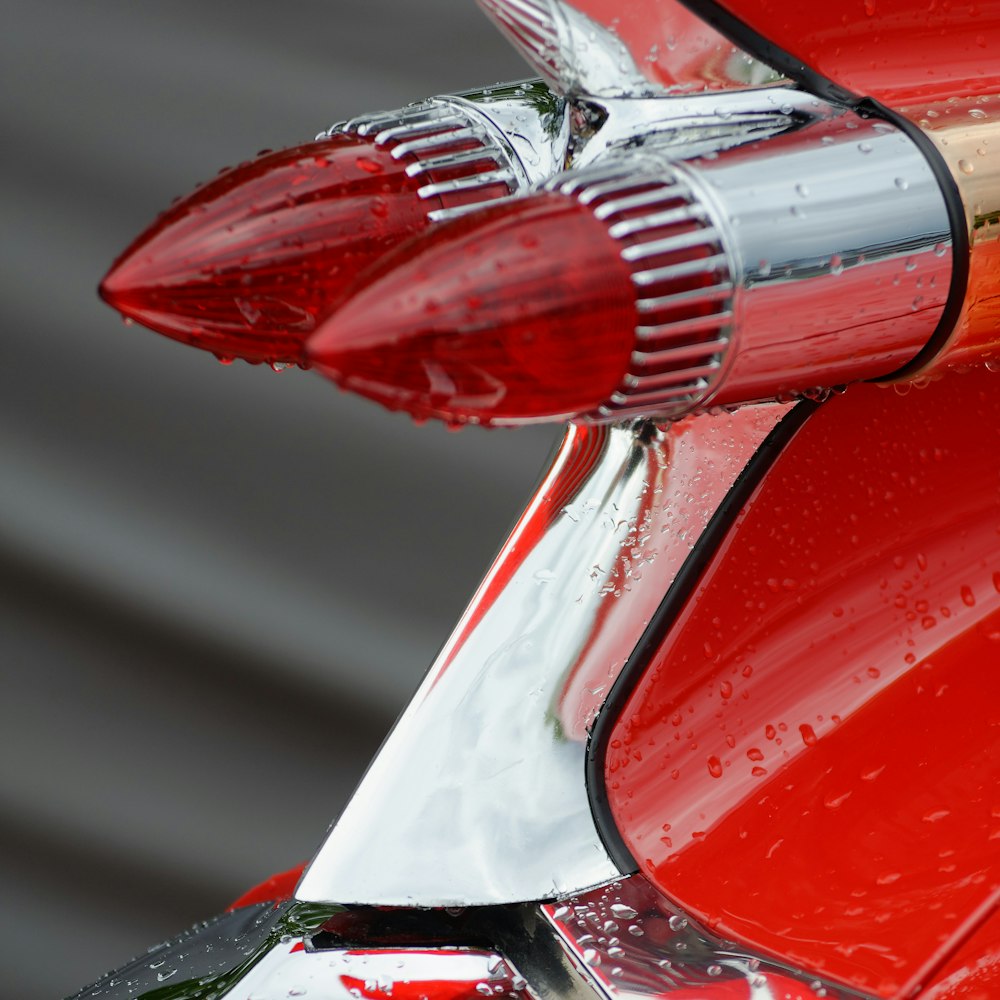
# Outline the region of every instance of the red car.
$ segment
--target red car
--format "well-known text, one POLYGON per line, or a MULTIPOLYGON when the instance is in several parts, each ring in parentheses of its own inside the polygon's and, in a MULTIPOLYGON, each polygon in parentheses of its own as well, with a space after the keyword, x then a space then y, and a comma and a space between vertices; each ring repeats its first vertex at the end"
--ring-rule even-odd
POLYGON ((881 0, 851 9, 773 9, 764 2, 480 0, 543 79, 444 97, 342 123, 308 143, 232 169, 168 210, 113 266, 101 294, 129 318, 222 357, 313 368, 344 387, 418 418, 491 425, 568 421, 561 447, 457 627, 311 864, 263 883, 225 913, 81 992, 79 998, 477 997, 875 998, 979 998, 1000 996, 1000 762, 1000 396, 996 275, 1000 77, 982 51, 997 12, 881 0))

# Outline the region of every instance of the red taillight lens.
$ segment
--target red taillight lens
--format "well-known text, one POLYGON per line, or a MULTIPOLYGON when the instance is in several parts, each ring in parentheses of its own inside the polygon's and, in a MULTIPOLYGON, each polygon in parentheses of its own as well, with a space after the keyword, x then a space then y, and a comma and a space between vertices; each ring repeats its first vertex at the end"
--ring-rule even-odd
POLYGON ((628 270, 607 230, 583 205, 559 195, 544 193, 485 210, 439 227, 391 256, 306 345, 307 357, 322 373, 349 389, 420 418, 437 417, 453 422, 505 423, 573 415, 589 410, 613 391, 627 365, 634 332, 634 297, 628 270))
POLYGON ((516 180, 495 137, 443 101, 376 116, 308 144, 267 154, 222 174, 170 208, 122 255, 101 284, 101 296, 126 316, 158 332, 225 357, 294 364, 300 360, 302 340, 331 312, 355 276, 404 239, 426 228, 435 210, 457 210, 508 195, 516 180))
POLYGON ((266 155, 228 171, 171 207, 119 258, 100 287, 103 298, 127 317, 160 333, 226 357, 241 357, 251 361, 298 362, 301 342, 332 309, 345 286, 368 264, 402 239, 426 226, 426 209, 416 194, 419 183, 406 175, 405 165, 364 139, 339 132, 326 139, 266 155))

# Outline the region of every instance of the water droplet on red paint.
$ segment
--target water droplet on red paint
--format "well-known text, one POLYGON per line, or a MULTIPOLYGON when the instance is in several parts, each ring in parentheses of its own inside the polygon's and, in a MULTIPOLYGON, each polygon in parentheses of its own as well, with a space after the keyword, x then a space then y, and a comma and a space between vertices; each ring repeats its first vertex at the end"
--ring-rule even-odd
POLYGON ((971 607, 975 605, 976 601, 973 592, 969 586, 966 585, 961 587, 961 599, 965 605, 971 607))
POLYGON ((708 758, 707 764, 710 775, 715 778, 721 778, 723 771, 722 763, 717 756, 712 756, 708 758))
POLYGON ((879 670, 875 667, 870 667, 865 671, 869 677, 873 679, 877 679, 881 676, 879 670))
MULTIPOLYGON (((364 156, 360 156, 356 158, 356 165, 367 173, 376 174, 382 173, 384 169, 382 164, 371 158, 364 156)), ((319 158, 317 158, 318 165, 325 165, 319 163, 319 158)))
POLYGON ((777 731, 773 725, 769 724, 765 728, 765 737, 769 740, 774 740, 776 737, 777 731))
POLYGON ((760 766, 754 766, 751 771, 752 776, 757 777, 762 777, 767 775, 767 770, 760 766))
POLYGON ((764 753, 759 749, 754 747, 749 749, 746 754, 749 760, 757 762, 764 760, 764 753))
POLYGON ((824 805, 830 809, 837 809, 851 796, 852 792, 848 791, 843 793, 829 793, 824 799, 824 805))
POLYGON ((802 724, 799 728, 803 742, 807 747, 815 746, 817 742, 817 737, 812 726, 808 724, 802 724))
POLYGON ((733 685, 728 681, 723 680, 720 684, 719 692, 723 699, 730 699, 733 693, 733 685))

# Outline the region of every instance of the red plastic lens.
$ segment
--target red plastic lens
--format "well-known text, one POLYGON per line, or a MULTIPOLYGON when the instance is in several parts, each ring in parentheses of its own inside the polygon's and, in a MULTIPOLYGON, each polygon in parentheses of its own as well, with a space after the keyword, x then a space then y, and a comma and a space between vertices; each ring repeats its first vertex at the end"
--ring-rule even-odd
MULTIPOLYGON (((225 172, 170 208, 123 254, 102 283, 101 295, 124 315, 160 333, 229 358, 288 363, 300 361, 302 342, 334 308, 349 283, 365 268, 405 238, 427 227, 429 211, 460 202, 460 192, 447 203, 437 196, 421 199, 418 189, 429 182, 451 179, 447 171, 427 171, 412 179, 405 171, 414 156, 393 157, 391 148, 352 134, 336 133, 325 139, 269 154, 225 172)), ((508 193, 503 186, 474 192, 477 199, 508 193)), ((491 169, 491 160, 463 167, 465 174, 491 169)), ((478 139, 448 145, 449 152, 481 145, 478 139)))
POLYGON ((475 422, 499 424, 577 415, 594 409, 615 390, 629 361, 636 320, 630 273, 606 227, 584 205, 556 194, 542 194, 483 210, 434 229, 388 259, 306 345, 307 357, 320 371, 344 387, 419 417, 440 417, 452 423, 475 422))

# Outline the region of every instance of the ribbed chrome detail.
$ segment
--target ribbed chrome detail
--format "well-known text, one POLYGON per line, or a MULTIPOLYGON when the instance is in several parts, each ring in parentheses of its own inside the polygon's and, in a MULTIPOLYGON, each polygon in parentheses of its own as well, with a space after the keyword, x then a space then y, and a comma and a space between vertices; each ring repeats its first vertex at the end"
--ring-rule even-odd
POLYGON ((620 386, 593 416, 604 419, 642 413, 677 417, 708 397, 721 374, 730 341, 735 274, 720 231, 713 223, 705 203, 694 192, 682 169, 659 161, 654 171, 637 170, 634 160, 628 165, 613 163, 553 179, 547 186, 588 206, 608 228, 609 235, 621 244, 621 259, 629 266, 636 297, 635 347, 620 386))
POLYGON ((416 192, 424 200, 462 193, 462 203, 429 210, 427 215, 433 222, 453 217, 515 193, 524 182, 505 145, 481 122, 460 106, 445 99, 430 99, 398 110, 361 116, 333 127, 329 132, 342 131, 373 139, 375 146, 388 149, 396 160, 411 159, 405 170, 408 176, 426 181, 416 192))
POLYGON ((560 44, 558 28, 548 0, 479 0, 479 4, 527 61, 551 83, 560 83, 561 73, 559 60, 560 44))

